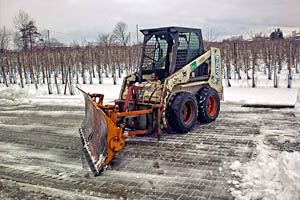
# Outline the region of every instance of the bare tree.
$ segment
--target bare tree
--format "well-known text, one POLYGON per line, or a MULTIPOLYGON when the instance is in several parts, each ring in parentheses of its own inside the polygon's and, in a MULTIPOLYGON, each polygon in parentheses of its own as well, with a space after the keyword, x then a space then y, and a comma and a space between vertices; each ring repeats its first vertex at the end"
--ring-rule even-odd
POLYGON ((5 26, 4 25, 1 29, 0 27, 0 51, 2 51, 8 49, 9 43, 9 42, 11 38, 10 32, 7 30, 5 26))
POLYGON ((278 48, 279 45, 278 44, 276 41, 274 41, 271 43, 272 53, 273 51, 271 59, 272 61, 273 68, 274 80, 273 84, 274 88, 277 88, 278 86, 279 78, 278 74, 280 73, 279 68, 281 64, 281 54, 279 49, 278 48), (278 63, 278 68, 277 66, 278 63))
POLYGON ((37 26, 36 28, 35 21, 31 18, 30 18, 29 14, 24 12, 25 11, 19 11, 19 13, 15 16, 14 20, 14 24, 16 29, 19 34, 15 34, 15 36, 14 40, 16 44, 16 46, 20 46, 21 43, 23 49, 28 49, 30 46, 31 50, 39 42, 41 34, 37 31, 37 26))
POLYGON ((21 39, 21 34, 18 32, 14 32, 13 37, 13 42, 16 48, 18 49, 22 49, 23 47, 23 43, 21 39))
POLYGON ((292 60, 293 58, 293 49, 292 45, 293 45, 291 41, 290 40, 287 44, 286 55, 287 62, 288 76, 288 82, 287 87, 290 88, 292 87, 292 74, 291 70, 293 62, 292 60))
POLYGON ((296 42, 295 49, 295 61, 294 59, 295 63, 295 72, 298 73, 300 72, 299 68, 300 58, 300 42, 298 42, 300 41, 296 42))
POLYGON ((112 45, 113 43, 113 39, 114 39, 111 34, 103 33, 99 33, 97 37, 97 40, 100 46, 103 47, 108 47, 112 45))
POLYGON ((50 45, 52 47, 65 47, 66 45, 65 44, 61 42, 57 39, 53 37, 50 39, 50 43, 47 45, 50 45))
POLYGON ((256 45, 255 41, 252 41, 250 44, 250 49, 252 61, 252 78, 251 76, 252 80, 252 86, 254 89, 257 85, 256 84, 256 72, 255 74, 256 70, 255 67, 256 67, 258 59, 258 55, 256 47, 256 45))
POLYGON ((17 48, 23 48, 24 44, 21 39, 22 37, 20 30, 27 26, 29 22, 31 19, 28 13, 25 12, 21 10, 19 10, 18 14, 14 17, 14 21, 13 21, 16 31, 14 35, 14 42, 17 48))
POLYGON ((27 25, 28 25, 29 21, 33 21, 32 20, 28 13, 25 12, 21 10, 19 10, 19 13, 15 16, 14 21, 14 25, 17 30, 19 30, 23 28, 27 25))
POLYGON ((117 42, 123 46, 127 46, 128 42, 129 42, 129 38, 130 36, 128 32, 128 27, 126 23, 122 22, 118 22, 115 27, 112 34, 112 38, 117 42))
POLYGON ((209 42, 213 42, 217 41, 219 34, 214 33, 212 29, 208 28, 208 30, 207 28, 204 34, 204 40, 209 42))
POLYGON ((70 44, 69 46, 75 48, 79 49, 80 47, 79 43, 77 41, 73 40, 70 44))
POLYGON ((250 46, 245 42, 243 42, 242 56, 243 66, 244 64, 244 69, 246 76, 247 83, 249 79, 251 79, 249 75, 250 63, 249 65, 250 61, 249 55, 250 55, 249 51, 250 51, 248 46, 250 46))

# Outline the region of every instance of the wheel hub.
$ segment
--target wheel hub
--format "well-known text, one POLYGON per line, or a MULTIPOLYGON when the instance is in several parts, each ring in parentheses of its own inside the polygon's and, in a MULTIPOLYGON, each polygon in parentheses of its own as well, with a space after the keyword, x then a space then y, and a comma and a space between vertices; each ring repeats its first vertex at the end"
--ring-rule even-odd
POLYGON ((188 101, 184 103, 182 110, 182 119, 185 124, 187 124, 191 123, 191 122, 193 118, 193 109, 195 109, 192 102, 190 101, 188 101))
POLYGON ((217 111, 217 101, 215 96, 210 96, 208 100, 208 112, 209 116, 213 117, 214 116, 216 115, 217 111))

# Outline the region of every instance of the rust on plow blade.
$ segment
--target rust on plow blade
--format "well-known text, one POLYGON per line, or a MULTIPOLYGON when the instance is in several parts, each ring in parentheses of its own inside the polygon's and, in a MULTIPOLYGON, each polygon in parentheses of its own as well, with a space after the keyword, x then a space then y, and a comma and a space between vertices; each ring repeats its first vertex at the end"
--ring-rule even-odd
POLYGON ((99 175, 103 171, 104 163, 107 158, 108 149, 107 140, 108 129, 106 121, 104 115, 103 111, 96 106, 92 99, 88 94, 81 90, 80 90, 83 94, 85 101, 85 118, 83 122, 80 130, 80 134, 83 146, 83 150, 87 160, 88 164, 95 176, 99 175))

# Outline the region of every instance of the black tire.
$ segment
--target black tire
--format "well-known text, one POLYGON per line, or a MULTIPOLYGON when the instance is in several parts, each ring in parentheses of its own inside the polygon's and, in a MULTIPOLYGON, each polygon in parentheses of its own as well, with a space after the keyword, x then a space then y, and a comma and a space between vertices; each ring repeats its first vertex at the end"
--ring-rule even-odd
POLYGON ((220 110, 220 98, 218 92, 214 89, 206 87, 198 91, 197 97, 198 103, 198 120, 202 123, 209 123, 216 120, 219 114, 220 110))
POLYGON ((197 101, 195 96, 191 94, 186 92, 182 92, 175 95, 175 97, 170 100, 168 106, 166 116, 169 124, 171 128, 177 132, 181 133, 185 133, 190 131, 194 126, 197 119, 197 112, 198 108, 197 101))

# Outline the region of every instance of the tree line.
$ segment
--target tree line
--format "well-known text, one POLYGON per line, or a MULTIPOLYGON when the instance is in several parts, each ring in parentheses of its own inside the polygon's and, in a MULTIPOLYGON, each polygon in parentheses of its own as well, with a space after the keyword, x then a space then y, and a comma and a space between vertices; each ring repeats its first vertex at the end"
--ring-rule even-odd
MULTIPOLYGON (((139 65, 141 53, 142 44, 129 45, 130 37, 126 23, 122 22, 117 23, 111 33, 98 33, 96 43, 87 43, 80 45, 74 42, 69 48, 55 40, 51 40, 39 32, 34 20, 25 12, 21 11, 16 15, 14 22, 16 30, 13 40, 18 48, 15 50, 9 50, 8 45, 11 39, 11 35, 5 27, 0 28, 0 82, 8 87, 12 84, 19 84, 23 89, 26 84, 34 84, 37 89, 40 84, 48 84, 48 94, 58 93, 56 94, 67 93, 74 94, 74 85, 82 83, 84 84, 103 83, 103 77, 111 77, 115 85, 118 77, 121 77, 123 72, 127 74, 133 73, 139 65)), ((255 37, 250 40, 245 40, 241 37, 215 42, 205 41, 206 50, 211 46, 220 47, 222 54, 222 63, 224 75, 227 86, 231 86, 231 80, 250 80, 252 87, 257 87, 257 72, 262 71, 269 80, 273 80, 273 87, 279 87, 279 76, 282 72, 284 66, 286 65, 288 74, 287 81, 287 87, 292 88, 293 72, 299 73, 300 45, 300 40, 296 38, 283 38, 282 33, 278 31, 271 34, 270 37, 255 37)))
POLYGON ((74 47, 60 47, 49 49, 36 49, 32 51, 7 51, 1 54, 0 63, 0 83, 4 83, 8 88, 10 84, 19 84, 23 89, 26 84, 34 84, 38 90, 39 84, 47 84, 49 94, 53 93, 52 85, 55 85, 56 93, 61 94, 62 92, 60 88, 61 84, 65 86, 64 93, 66 94, 68 88, 70 94, 74 94, 74 85, 82 83, 83 84, 103 83, 103 77, 112 77, 113 83, 116 84, 117 78, 121 78, 123 73, 129 74, 134 72, 139 61, 140 55, 140 46, 136 45, 130 47, 118 46, 108 46, 104 47, 96 46, 74 47))
MULTIPOLYGON (((37 89, 39 84, 48 84, 49 95, 53 93, 52 85, 55 85, 56 93, 63 93, 60 89, 60 84, 65 86, 64 94, 69 87, 70 94, 74 94, 74 85, 81 83, 86 84, 103 83, 103 77, 111 77, 114 84, 116 84, 117 77, 121 77, 123 72, 127 74, 134 73, 139 65, 141 53, 141 45, 126 46, 114 45, 110 44, 107 40, 102 38, 102 42, 97 45, 91 45, 71 47, 36 48, 32 50, 12 51, 6 51, 1 53, 0 62, 0 83, 4 83, 7 87, 11 84, 19 84, 22 88, 26 84, 35 84, 37 89)), ((273 87, 279 87, 279 76, 283 70, 287 71, 287 87, 291 89, 292 85, 293 73, 299 73, 300 51, 300 41, 291 39, 279 40, 272 40, 265 38, 257 38, 250 41, 244 40, 224 40, 221 42, 206 42, 206 48, 212 46, 221 48, 222 56, 222 65, 227 86, 231 86, 231 80, 250 80, 252 87, 256 87, 257 72, 263 72, 269 80, 273 80, 273 87)))
POLYGON ((16 30, 13 37, 9 31, 4 27, 0 29, 0 83, 4 84, 8 87, 12 84, 19 84, 23 89, 26 84, 34 84, 38 90, 39 84, 48 84, 48 94, 54 93, 54 89, 57 94, 66 93, 74 94, 74 85, 79 83, 88 84, 92 84, 96 82, 102 85, 103 77, 111 77, 115 85, 118 77, 121 78, 123 71, 127 74, 133 73, 137 66, 140 59, 140 45, 134 45, 128 46, 130 37, 126 23, 122 22, 117 23, 111 33, 99 33, 97 37, 97 42, 92 43, 88 42, 81 45, 74 41, 69 48, 56 40, 50 40, 49 36, 43 36, 35 25, 35 21, 26 13, 21 10, 15 17, 14 22, 16 30), (9 42, 12 38, 18 49, 13 50, 9 50, 9 42), (63 85, 64 91, 61 90, 63 85))
POLYGON ((300 40, 292 37, 284 39, 274 39, 267 37, 255 37, 250 40, 243 40, 242 38, 238 38, 229 40, 224 40, 221 42, 206 42, 206 47, 214 46, 220 48, 222 53, 222 64, 224 73, 224 77, 226 80, 227 86, 231 86, 230 80, 240 80, 242 79, 251 80, 252 87, 256 87, 257 72, 263 72, 269 80, 273 80, 273 85, 275 88, 279 86, 279 76, 282 72, 284 65, 288 67, 284 70, 287 70, 287 87, 291 89, 292 85, 293 73, 300 73, 300 40))

